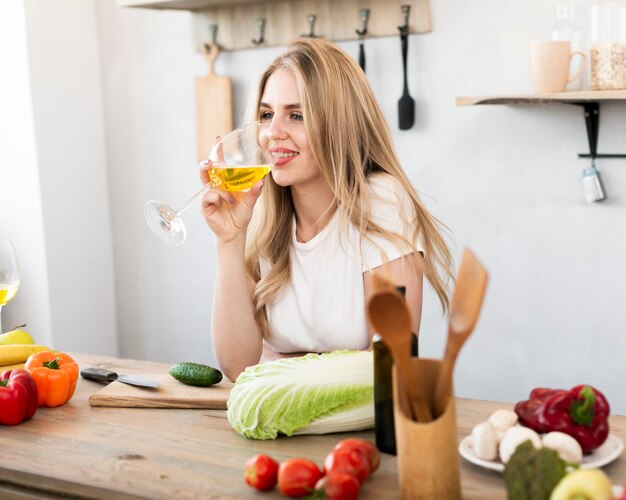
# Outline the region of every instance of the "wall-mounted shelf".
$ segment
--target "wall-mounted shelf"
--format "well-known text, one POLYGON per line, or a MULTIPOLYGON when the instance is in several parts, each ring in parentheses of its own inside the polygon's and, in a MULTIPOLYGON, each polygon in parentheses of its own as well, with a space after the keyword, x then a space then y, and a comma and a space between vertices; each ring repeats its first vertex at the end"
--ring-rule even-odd
POLYGON ((485 105, 489 104, 504 105, 545 104, 563 103, 561 104, 581 104, 587 102, 620 101, 626 101, 626 90, 613 90, 609 91, 571 91, 556 93, 518 94, 475 97, 456 97, 456 106, 485 105))
POLYGON ((119 6, 148 8, 153 9, 186 10, 193 11, 204 10, 210 8, 228 6, 234 6, 258 3, 268 3, 274 1, 282 1, 280 0, 118 0, 119 6))
POLYGON ((613 90, 609 91, 571 91, 556 93, 519 94, 509 95, 473 97, 456 97, 456 106, 489 105, 532 105, 563 104, 578 105, 583 107, 589 145, 589 153, 579 154, 580 158, 626 158, 626 154, 597 154, 597 147, 600 113, 600 103, 621 101, 626 102, 626 90, 613 90))
POLYGON ((299 37, 312 31, 309 16, 315 15, 314 34, 336 41, 358 39, 356 30, 361 28, 361 10, 370 9, 366 38, 393 36, 399 36, 398 26, 404 23, 401 5, 410 5, 409 34, 427 33, 431 31, 430 0, 229 0, 118 0, 118 6, 157 9, 185 10, 194 12, 193 18, 194 46, 199 51, 204 43, 213 42, 211 26, 218 26, 216 41, 223 50, 247 49, 257 47, 282 46, 299 37), (258 39, 258 25, 264 19, 264 42, 258 46, 252 39, 258 39))

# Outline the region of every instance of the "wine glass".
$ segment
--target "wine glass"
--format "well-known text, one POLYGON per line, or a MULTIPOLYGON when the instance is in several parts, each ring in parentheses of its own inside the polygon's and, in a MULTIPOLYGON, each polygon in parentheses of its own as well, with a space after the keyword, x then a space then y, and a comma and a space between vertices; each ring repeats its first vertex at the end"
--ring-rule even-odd
POLYGON ((16 294, 18 290, 20 282, 19 272, 16 255, 12 244, 10 240, 5 238, 0 238, 0 333, 2 333, 1 318, 2 307, 10 301, 16 294))
POLYGON ((184 243, 186 236, 186 230, 180 215, 199 198, 211 188, 216 187, 233 192, 247 191, 258 181, 265 177, 272 167, 275 161, 268 152, 263 149, 262 144, 267 143, 266 134, 267 126, 261 122, 251 122, 227 134, 215 143, 209 156, 212 163, 208 169, 209 182, 177 211, 162 202, 154 200, 149 201, 145 204, 144 213, 147 223, 155 234, 166 243, 177 245, 184 243))

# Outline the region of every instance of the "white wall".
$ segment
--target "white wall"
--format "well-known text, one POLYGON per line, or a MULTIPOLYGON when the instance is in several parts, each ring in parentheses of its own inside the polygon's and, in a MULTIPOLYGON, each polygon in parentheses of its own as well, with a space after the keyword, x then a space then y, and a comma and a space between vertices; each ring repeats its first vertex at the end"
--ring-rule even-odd
POLYGON ((48 279, 39 175, 28 63, 25 14, 22 2, 11 1, 0 4, 0 60, 3 64, 0 79, 0 168, 0 235, 10 238, 13 242, 21 269, 21 286, 16 298, 3 308, 2 317, 3 332, 27 322, 29 331, 37 332, 36 340, 43 344, 51 343, 51 319, 49 306, 48 279))
POLYGON ((8 158, 3 167, 0 185, 9 193, 8 198, 0 197, 3 234, 6 226, 15 237, 23 276, 20 290, 14 302, 5 308, 6 327, 25 322, 36 340, 60 350, 117 354, 117 339, 109 200, 100 80, 100 65, 96 33, 95 4, 78 0, 56 0, 52 2, 10 0, 0 5, 0 18, 11 20, 11 12, 21 12, 12 19, 20 22, 9 28, 3 48, 17 63, 5 72, 9 83, 16 82, 0 93, 15 111, 18 123, 25 122, 23 130, 8 130, 1 139, 8 144, 8 158), (14 136, 19 139, 20 149, 14 143, 14 136))
MULTIPOLYGON (((554 1, 468 1, 442 0, 432 2, 433 33, 410 38, 410 92, 416 100, 417 124, 411 131, 397 131, 396 105, 401 93, 400 47, 397 37, 366 41, 368 76, 391 125, 404 166, 435 214, 448 224, 454 234, 454 254, 458 257, 463 246, 471 246, 490 270, 491 282, 481 319, 459 360, 456 377, 458 395, 513 401, 523 398, 534 385, 569 386, 582 382, 591 383, 606 391, 618 411, 626 414, 626 399, 618 384, 626 373, 621 357, 626 350, 623 274, 626 270, 626 161, 616 160, 600 162, 610 200, 590 207, 583 200, 580 176, 584 163, 575 156, 587 149, 582 110, 573 106, 456 108, 455 96, 530 91, 526 48, 529 40, 549 38, 554 1)), ((209 342, 210 306, 214 273, 212 238, 195 207, 185 214, 190 237, 184 247, 170 248, 151 235, 140 213, 143 202, 154 197, 178 206, 198 188, 195 163, 193 77, 207 72, 202 59, 193 52, 189 13, 118 9, 111 1, 98 4, 103 64, 111 192, 122 194, 113 206, 113 217, 120 338, 123 355, 173 361, 183 359, 213 362, 209 342)), ((237 118, 253 82, 261 69, 280 51, 276 48, 222 53, 216 71, 233 79, 237 118)), ((610 152, 625 152, 626 104, 603 105, 599 149, 610 152)), ((440 356, 445 342, 446 325, 430 292, 426 301, 421 343, 425 356, 440 356)), ((340 44, 356 57, 356 42, 340 44)))
MULTIPOLYGON (((400 48, 398 38, 366 40, 368 78, 392 127, 402 163, 432 211, 452 229, 454 255, 459 258, 463 246, 472 247, 490 271, 491 281, 479 325, 460 356, 456 372, 457 395, 516 402, 535 386, 570 386, 585 382, 604 390, 618 413, 626 414, 626 398, 619 384, 626 375, 623 354, 626 350, 626 290, 623 285, 626 268, 626 160, 604 160, 599 162, 610 199, 590 206, 584 202, 580 176, 585 163, 575 156, 587 148, 582 110, 572 105, 455 107, 455 96, 530 92, 527 64, 527 42, 549 37, 555 0, 484 0, 480 1, 432 0, 433 33, 410 37, 409 87, 416 101, 417 123, 411 131, 397 131, 397 102, 402 90, 400 48)), ((203 59, 193 51, 190 14, 183 12, 120 9, 113 0, 98 0, 94 4, 98 40, 82 32, 100 58, 105 149, 92 157, 106 160, 114 258, 117 322, 121 356, 172 362, 186 359, 214 363, 209 340, 210 309, 214 276, 213 239, 195 207, 184 214, 190 237, 183 247, 168 247, 151 234, 142 217, 143 202, 154 197, 178 206, 198 189, 195 149, 193 78, 206 72, 203 59)), ((277 47, 221 54, 215 70, 232 78, 238 118, 256 75, 279 51, 277 47)), ((626 152, 626 103, 602 104, 599 148, 601 152, 626 152)), ((427 291, 421 339, 422 354, 431 357, 442 355, 447 324, 441 317, 432 293, 427 291)), ((105 224, 82 228, 90 238, 103 237, 105 224)), ((357 43, 347 42, 340 45, 356 57, 357 43)), ((60 139, 61 133, 47 128, 48 140, 60 139)), ((68 78, 77 78, 83 70, 67 68, 68 78)), ((91 205, 78 196, 76 205, 85 211, 91 205)), ((106 169, 99 163, 93 174, 98 176, 106 169)), ((54 0, 66 8, 73 2, 54 0)), ((84 301, 92 300, 90 293, 82 292, 84 301)), ((96 313, 98 322, 108 319, 96 313)))

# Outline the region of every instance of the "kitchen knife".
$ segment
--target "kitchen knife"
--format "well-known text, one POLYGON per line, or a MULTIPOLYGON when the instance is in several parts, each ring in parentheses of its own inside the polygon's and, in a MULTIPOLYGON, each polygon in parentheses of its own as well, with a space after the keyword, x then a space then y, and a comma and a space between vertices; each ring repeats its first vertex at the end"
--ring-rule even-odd
POLYGON ((156 388, 159 386, 159 382, 154 380, 144 378, 131 375, 120 375, 112 371, 101 368, 92 367, 92 368, 83 369, 80 373, 83 378, 99 382, 109 383, 113 381, 116 381, 135 386, 151 388, 156 388))

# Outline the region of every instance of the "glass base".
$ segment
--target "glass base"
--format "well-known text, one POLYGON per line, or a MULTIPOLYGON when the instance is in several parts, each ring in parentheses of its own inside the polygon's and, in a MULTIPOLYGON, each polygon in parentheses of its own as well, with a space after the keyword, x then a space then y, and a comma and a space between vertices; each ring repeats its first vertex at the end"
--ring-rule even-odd
POLYGON ((186 239, 186 230, 182 221, 177 215, 175 211, 168 206, 161 202, 152 200, 146 203, 144 209, 145 218, 150 228, 160 239, 169 244, 174 245, 181 245, 186 239))

